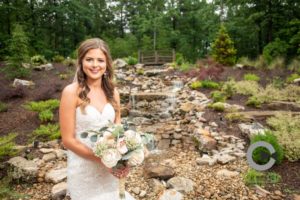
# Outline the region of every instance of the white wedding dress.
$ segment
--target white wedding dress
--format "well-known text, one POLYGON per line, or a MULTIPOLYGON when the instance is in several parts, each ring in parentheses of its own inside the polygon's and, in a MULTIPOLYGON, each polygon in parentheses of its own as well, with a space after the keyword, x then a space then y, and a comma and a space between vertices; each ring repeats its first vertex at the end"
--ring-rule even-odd
MULTIPOLYGON (((70 151, 68 151, 68 166, 67 177, 68 193, 72 200, 119 200, 118 183, 118 179, 110 173, 102 166, 95 162, 85 159, 70 151)), ((93 143, 91 142, 89 137, 85 138, 81 138, 80 134, 84 131, 93 129, 97 129, 102 127, 110 121, 114 121, 115 117, 115 113, 114 109, 111 104, 107 103, 104 107, 102 113, 90 104, 85 107, 85 114, 81 113, 79 106, 76 110, 76 138, 90 148, 92 148, 93 143)), ((126 200, 135 200, 130 194, 126 192, 126 200)))

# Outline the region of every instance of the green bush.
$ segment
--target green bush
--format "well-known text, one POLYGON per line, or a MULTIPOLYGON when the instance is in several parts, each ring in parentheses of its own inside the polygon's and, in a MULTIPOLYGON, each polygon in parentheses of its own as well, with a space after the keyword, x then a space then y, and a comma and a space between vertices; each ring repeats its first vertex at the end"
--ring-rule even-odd
POLYGON ((213 100, 213 102, 225 102, 226 100, 226 96, 223 92, 219 91, 214 91, 211 93, 211 97, 213 100))
POLYGON ((40 55, 36 55, 32 57, 31 58, 31 64, 36 66, 40 65, 48 63, 47 62, 47 61, 44 56, 40 55))
POLYGON ((34 131, 33 133, 34 139, 39 139, 43 141, 46 141, 60 138, 61 134, 60 136, 59 126, 56 124, 48 124, 46 125, 40 125, 40 127, 35 130, 34 131))
POLYGON ((204 80, 202 81, 201 82, 201 86, 202 88, 213 89, 218 89, 220 87, 219 83, 209 80, 204 80))
POLYGON ((255 65, 255 68, 260 69, 264 69, 268 67, 268 64, 265 58, 261 55, 254 61, 255 65))
POLYGON ((15 189, 12 183, 12 177, 8 176, 5 177, 1 179, 0 180, 0 199, 5 200, 13 200, 26 199, 30 199, 30 196, 25 194, 18 193, 15 189))
POLYGON ((284 83, 285 83, 283 79, 279 77, 274 77, 272 80, 272 85, 274 88, 281 89, 284 87, 284 83))
POLYGON ((236 112, 231 112, 233 113, 228 113, 225 115, 225 119, 229 121, 230 122, 237 122, 246 121, 245 116, 243 114, 236 112))
POLYGON ((258 93, 259 92, 261 88, 259 86, 257 82, 253 81, 238 81, 240 82, 236 82, 235 88, 236 86, 236 91, 238 94, 247 95, 254 95, 258 93))
POLYGON ((137 58, 130 56, 124 59, 125 61, 125 63, 126 61, 128 65, 134 65, 138 63, 138 62, 137 58))
POLYGON ((218 111, 223 112, 225 109, 224 103, 220 102, 215 102, 217 103, 210 104, 208 107, 216 111, 218 111))
POLYGON ((268 66, 267 68, 271 70, 276 69, 281 69, 279 68, 284 69, 285 67, 285 62, 284 58, 280 57, 276 57, 268 66))
POLYGON ((182 65, 185 61, 183 55, 180 53, 176 53, 176 64, 178 65, 182 65))
POLYGON ((54 116, 52 111, 50 110, 44 110, 40 112, 39 115, 39 119, 43 122, 47 122, 52 121, 54 116))
POLYGON ((0 101, 0 113, 3 112, 7 112, 8 109, 7 104, 4 103, 0 101))
POLYGON ((138 70, 137 68, 137 74, 139 75, 143 75, 144 73, 144 69, 143 68, 139 68, 138 70))
POLYGON ((275 41, 271 42, 264 47, 263 51, 263 55, 268 64, 270 64, 272 62, 273 58, 280 57, 285 57, 289 46, 286 42, 281 40, 278 38, 276 38, 275 41))
POLYGON ((23 67, 23 64, 29 62, 29 49, 28 51, 29 43, 29 39, 24 30, 23 31, 23 26, 19 25, 20 24, 15 24, 13 28, 11 41, 10 39, 8 49, 9 56, 7 58, 6 66, 0 70, 4 72, 7 77, 11 79, 18 78, 22 78, 26 77, 30 75, 30 70, 23 67))
POLYGON ((266 123, 274 129, 274 133, 278 139, 279 145, 280 143, 283 148, 285 157, 290 161, 295 161, 300 160, 300 122, 300 116, 294 116, 290 113, 285 114, 283 113, 279 113, 272 117, 268 118, 266 123))
POLYGON ((281 181, 281 176, 278 174, 274 172, 259 172, 253 169, 250 169, 244 174, 243 179, 246 185, 250 186, 257 185, 263 185, 267 183, 275 184, 281 181))
POLYGON ((60 104, 59 100, 55 99, 51 99, 49 100, 36 102, 32 101, 31 102, 27 102, 24 107, 29 110, 37 112, 39 112, 39 113, 45 110, 51 110, 51 111, 59 107, 59 102, 60 104))
POLYGON ((215 60, 220 63, 226 65, 231 65, 235 64, 236 60, 236 54, 237 50, 234 48, 234 44, 226 30, 225 26, 221 25, 221 26, 218 33, 216 38, 212 45, 212 55, 215 60))
POLYGON ((201 88, 202 84, 201 85, 201 81, 196 81, 192 82, 189 86, 190 88, 195 90, 201 88))
POLYGON ((17 152, 16 148, 15 147, 16 143, 15 145, 14 139, 16 138, 17 134, 15 133, 11 133, 5 136, 0 137, 0 160, 1 160, 6 156, 14 156, 17 152))
POLYGON ((53 62, 59 63, 63 63, 65 59, 63 56, 59 55, 55 55, 52 59, 53 62))
POLYGON ((245 184, 249 186, 252 185, 262 185, 264 182, 264 174, 263 172, 259 172, 253 169, 249 169, 243 177, 245 184))
POLYGON ((59 78, 62 80, 64 80, 68 78, 68 75, 66 74, 59 74, 59 78))
POLYGON ((227 98, 230 98, 237 92, 236 83, 234 80, 230 80, 228 81, 227 81, 223 84, 221 89, 222 93, 224 93, 227 98))
MULTIPOLYGON (((263 141, 268 143, 272 145, 275 150, 276 156, 276 164, 280 164, 282 161, 284 157, 284 153, 283 150, 276 137, 271 131, 264 131, 266 132, 255 135, 250 138, 252 144, 259 141, 263 141)), ((267 157, 272 155, 271 154, 265 147, 258 147, 253 151, 253 155, 252 156, 254 161, 259 164, 266 164, 269 160, 271 158, 267 157), (265 155, 267 156, 262 156, 265 155)))
POLYGON ((64 60, 63 63, 65 66, 70 67, 75 67, 76 65, 76 60, 68 58, 64 60))
POLYGON ((194 65, 189 63, 183 63, 179 66, 179 70, 183 72, 186 72, 192 69, 193 67, 194 69, 194 65))
POLYGON ((250 97, 249 97, 246 103, 246 105, 258 108, 260 108, 262 103, 263 103, 263 102, 259 100, 256 96, 252 96, 250 97))
POLYGON ((247 57, 241 57, 240 59, 239 57, 238 63, 242 64, 244 66, 251 67, 255 67, 255 62, 251 60, 247 57))
POLYGON ((288 78, 287 76, 286 81, 287 83, 291 83, 296 79, 300 78, 300 75, 299 75, 295 73, 293 74, 291 74, 288 78))
POLYGON ((257 81, 257 83, 260 79, 256 74, 248 73, 244 75, 243 79, 247 81, 257 81))
POLYGON ((297 72, 299 75, 300 73, 300 60, 298 59, 293 59, 289 65, 288 64, 288 69, 292 71, 297 72))

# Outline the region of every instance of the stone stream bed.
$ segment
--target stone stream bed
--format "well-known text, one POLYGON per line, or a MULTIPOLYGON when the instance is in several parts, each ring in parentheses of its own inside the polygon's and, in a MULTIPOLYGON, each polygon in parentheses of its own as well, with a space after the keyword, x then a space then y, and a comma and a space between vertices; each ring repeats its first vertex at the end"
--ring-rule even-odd
MULTIPOLYGON (((270 199, 290 199, 281 190, 268 191, 258 186, 250 187, 246 186, 243 180, 243 175, 249 168, 245 156, 247 143, 243 139, 218 130, 218 124, 213 121, 208 121, 203 117, 205 108, 211 101, 203 93, 189 89, 188 84, 194 80, 190 79, 184 80, 174 75, 169 75, 170 68, 167 66, 145 70, 143 75, 136 75, 135 71, 143 66, 137 65, 129 69, 119 65, 116 74, 121 95, 122 113, 122 120, 137 130, 153 133, 155 137, 155 147, 142 165, 132 168, 126 182, 126 188, 136 199, 157 200, 191 200, 214 199, 218 200, 235 199, 243 200, 270 199)), ((34 200, 45 199, 70 199, 66 194, 66 151, 57 140, 39 144, 35 149, 32 145, 24 147, 24 154, 10 159, 8 162, 11 167, 11 177, 22 180, 27 184, 22 183, 15 185, 15 191, 29 196, 19 199, 30 199, 34 200)), ((241 124, 241 130, 246 133, 258 131, 249 124, 241 124)), ((243 111, 243 106, 227 104, 243 111)))

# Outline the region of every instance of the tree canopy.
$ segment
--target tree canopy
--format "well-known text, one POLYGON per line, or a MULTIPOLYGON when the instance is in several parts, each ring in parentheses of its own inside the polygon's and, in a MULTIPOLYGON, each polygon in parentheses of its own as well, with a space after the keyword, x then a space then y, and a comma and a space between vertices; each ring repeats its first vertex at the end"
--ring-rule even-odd
POLYGON ((173 48, 184 56, 187 60, 194 61, 211 53, 212 44, 216 37, 221 23, 225 26, 237 52, 237 57, 246 56, 254 58, 263 53, 265 47, 271 43, 278 44, 278 40, 286 45, 285 55, 290 58, 300 55, 300 3, 295 0, 243 0, 239 1, 227 0, 214 0, 210 1, 200 0, 133 0, 129 1, 123 0, 84 0, 0 0, 0 59, 4 60, 8 53, 9 43, 13 36, 12 32, 15 24, 20 24, 29 38, 29 55, 41 54, 50 59, 56 55, 61 55, 65 57, 74 55, 74 51, 81 41, 90 37, 100 37, 108 42, 114 57, 120 57, 136 55, 138 50, 169 49, 173 48))

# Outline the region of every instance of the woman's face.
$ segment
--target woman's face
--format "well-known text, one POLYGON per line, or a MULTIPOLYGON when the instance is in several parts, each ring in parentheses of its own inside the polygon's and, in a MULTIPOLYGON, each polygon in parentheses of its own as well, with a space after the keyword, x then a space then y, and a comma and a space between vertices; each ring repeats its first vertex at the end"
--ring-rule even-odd
POLYGON ((99 79, 100 79, 106 70, 106 57, 102 50, 98 49, 92 49, 87 52, 82 61, 82 65, 84 73, 87 75, 88 79, 94 79, 92 80, 99 79))

